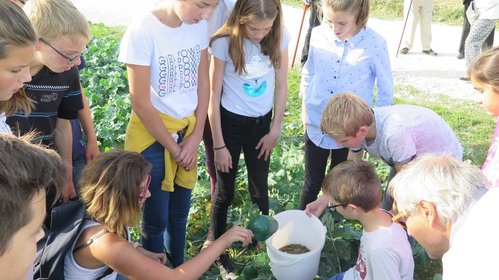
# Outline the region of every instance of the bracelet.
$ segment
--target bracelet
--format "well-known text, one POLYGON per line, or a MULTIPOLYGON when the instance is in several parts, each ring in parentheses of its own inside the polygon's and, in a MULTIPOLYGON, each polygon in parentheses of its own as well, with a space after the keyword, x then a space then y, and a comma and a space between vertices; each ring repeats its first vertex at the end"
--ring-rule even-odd
POLYGON ((216 151, 226 148, 226 146, 224 145, 220 147, 214 147, 213 150, 216 151))

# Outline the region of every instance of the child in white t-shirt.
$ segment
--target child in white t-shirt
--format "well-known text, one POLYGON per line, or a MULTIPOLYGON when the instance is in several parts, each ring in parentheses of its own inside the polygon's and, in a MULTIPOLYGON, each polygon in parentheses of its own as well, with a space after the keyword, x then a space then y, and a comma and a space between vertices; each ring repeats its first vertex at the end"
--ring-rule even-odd
POLYGON ((143 228, 142 245, 149 250, 160 254, 166 248, 172 267, 180 266, 184 261, 186 227, 192 189, 197 182, 197 153, 202 136, 205 123, 209 97, 208 52, 207 19, 218 4, 219 0, 205 0, 201 2, 194 0, 165 0, 151 11, 131 24, 128 28, 121 44, 119 60, 127 64, 132 106, 133 111, 128 126, 125 141, 125 149, 141 153, 152 164, 151 197, 145 204, 142 224, 143 228))
MULTIPOLYGON (((256 204, 264 215, 269 213, 268 186, 269 158, 279 136, 287 98, 287 73, 288 59, 287 48, 288 38, 283 36, 282 19, 282 8, 279 0, 238 0, 226 24, 214 34, 211 40, 210 51, 212 56, 210 76, 211 82, 211 95, 209 111, 210 124, 212 129, 218 182, 212 202, 210 226, 216 239, 226 231, 227 213, 234 196, 235 182, 240 154, 243 150, 248 176, 248 186, 252 201, 256 204)), ((235 268, 226 255, 222 255, 219 261, 227 272, 234 272, 235 268)))
MULTIPOLYGON (((358 258, 355 266, 330 278, 338 280, 362 279, 366 280, 375 279, 390 279, 413 280, 414 264, 411 247, 408 241, 406 232, 400 225, 392 222, 392 215, 379 207, 382 195, 380 183, 373 164, 366 161, 354 160, 356 161, 346 161, 338 165, 325 177, 322 187, 323 195, 318 200, 323 206, 321 212, 327 207, 333 211, 336 211, 347 219, 359 220, 363 227, 363 232, 360 242, 358 258)), ((307 208, 306 214, 312 214, 307 208)), ((318 217, 321 213, 314 212, 318 217)))

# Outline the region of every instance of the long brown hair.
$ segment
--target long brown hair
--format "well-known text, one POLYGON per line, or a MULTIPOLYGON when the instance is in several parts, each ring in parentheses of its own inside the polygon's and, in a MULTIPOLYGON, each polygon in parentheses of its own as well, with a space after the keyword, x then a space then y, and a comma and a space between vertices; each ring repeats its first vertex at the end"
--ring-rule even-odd
POLYGON ((111 151, 103 153, 87 165, 83 172, 80 180, 81 192, 81 199, 87 207, 87 212, 90 217, 104 226, 108 231, 125 237, 125 227, 138 225, 141 217, 141 209, 139 201, 139 185, 149 173, 152 165, 148 162, 138 153, 120 150, 111 150, 111 151))
POLYGON ((262 53, 268 56, 274 68, 279 68, 281 57, 280 49, 282 34, 282 8, 279 0, 238 0, 226 23, 213 35, 210 44, 217 39, 223 37, 229 37, 229 55, 233 62, 235 71, 240 75, 246 72, 245 66, 244 51, 243 45, 245 36, 243 26, 250 22, 273 19, 274 21, 270 32, 260 43, 262 53))
MULTIPOLYGON (((28 18, 21 8, 11 1, 0 1, 0 60, 5 59, 9 56, 9 52, 14 48, 21 48, 30 46, 34 47, 37 40, 37 35, 28 18)), ((8 100, 0 101, 0 113, 10 114, 17 111, 21 111, 26 114, 28 114, 33 106, 33 102, 26 94, 23 89, 21 89, 8 100)))

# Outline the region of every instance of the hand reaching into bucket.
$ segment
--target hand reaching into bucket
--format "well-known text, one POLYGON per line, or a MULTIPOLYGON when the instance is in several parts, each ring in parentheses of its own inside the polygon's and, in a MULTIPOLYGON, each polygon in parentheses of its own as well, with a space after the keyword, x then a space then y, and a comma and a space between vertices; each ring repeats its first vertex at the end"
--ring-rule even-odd
POLYGON ((317 217, 320 217, 328 205, 329 199, 326 195, 322 195, 322 196, 307 205, 304 211, 309 216, 313 215, 317 217))

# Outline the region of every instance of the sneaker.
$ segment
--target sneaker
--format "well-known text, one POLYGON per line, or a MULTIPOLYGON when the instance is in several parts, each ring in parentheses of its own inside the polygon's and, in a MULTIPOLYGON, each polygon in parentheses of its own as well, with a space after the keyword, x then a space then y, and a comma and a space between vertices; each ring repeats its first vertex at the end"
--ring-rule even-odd
POLYGON ((405 47, 399 51, 401 52, 399 53, 404 54, 408 54, 409 50, 409 48, 405 47))
POLYGON ((464 59, 464 54, 463 53, 459 53, 457 57, 457 59, 464 59))
POLYGON ((220 276, 221 276, 223 280, 233 280, 237 279, 236 270, 237 272, 235 263, 231 260, 229 255, 227 251, 221 255, 219 257, 215 262, 215 264, 218 268, 220 272, 220 276))
POLYGON ((437 53, 435 52, 430 48, 429 50, 423 50, 422 53, 425 54, 435 56, 437 56, 437 53))

